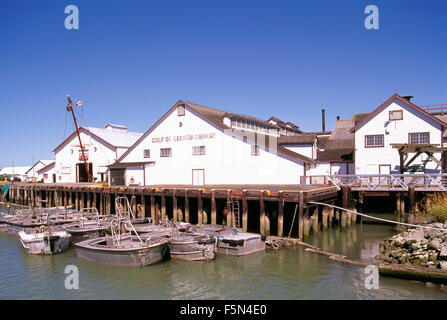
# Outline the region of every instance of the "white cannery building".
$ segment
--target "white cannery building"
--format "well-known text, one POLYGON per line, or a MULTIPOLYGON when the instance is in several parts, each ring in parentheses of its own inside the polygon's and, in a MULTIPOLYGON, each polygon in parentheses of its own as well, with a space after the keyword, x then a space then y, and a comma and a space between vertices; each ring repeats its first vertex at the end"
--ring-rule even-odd
POLYGON ((301 132, 297 126, 291 123, 279 124, 272 118, 266 121, 244 115, 219 110, 180 100, 128 149, 114 164, 109 166, 110 183, 117 185, 195 185, 244 184, 299 184, 301 176, 305 175, 305 164, 315 163, 311 157, 295 152, 278 144, 278 138, 282 135, 299 135, 301 132))
POLYGON ((441 149, 446 131, 447 123, 443 121, 443 117, 430 114, 410 101, 411 97, 403 97, 395 94, 372 112, 364 115, 358 119, 351 131, 355 136, 355 174, 394 174, 414 172, 436 173, 445 172, 446 159, 442 156, 443 150, 441 149))
MULTIPOLYGON (((142 134, 128 131, 127 127, 119 125, 109 124, 105 128, 83 127, 79 128, 82 144, 84 148, 84 153, 90 175, 94 181, 106 181, 107 177, 107 166, 115 162, 142 134)), ((55 157, 54 165, 51 164, 39 171, 43 176, 45 182, 71 183, 74 182, 88 182, 88 177, 78 137, 75 131, 53 150, 55 157)))
POLYGON ((32 181, 32 179, 35 179, 37 181, 41 181, 43 180, 43 176, 40 174, 39 173, 40 170, 54 162, 54 160, 38 160, 30 167, 26 173, 28 181, 32 181))

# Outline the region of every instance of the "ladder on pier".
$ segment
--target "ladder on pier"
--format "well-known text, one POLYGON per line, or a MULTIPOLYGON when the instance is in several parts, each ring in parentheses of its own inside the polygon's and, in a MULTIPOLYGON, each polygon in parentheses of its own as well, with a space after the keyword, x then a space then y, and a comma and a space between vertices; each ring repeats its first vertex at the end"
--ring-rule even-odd
POLYGON ((232 196, 231 197, 231 204, 232 222, 233 226, 237 228, 240 228, 240 210, 239 201, 238 197, 232 196))

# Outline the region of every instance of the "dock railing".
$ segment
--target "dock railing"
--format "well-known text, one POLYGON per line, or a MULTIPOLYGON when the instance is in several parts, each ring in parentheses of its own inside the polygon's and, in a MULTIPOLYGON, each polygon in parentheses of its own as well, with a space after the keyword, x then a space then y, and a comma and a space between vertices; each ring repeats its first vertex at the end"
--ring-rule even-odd
POLYGON ((416 191, 447 191, 447 174, 399 174, 377 175, 325 175, 305 176, 305 184, 315 184, 334 185, 338 187, 347 186, 351 186, 351 190, 373 191, 394 190, 398 191, 407 190, 411 187, 414 187, 416 191))

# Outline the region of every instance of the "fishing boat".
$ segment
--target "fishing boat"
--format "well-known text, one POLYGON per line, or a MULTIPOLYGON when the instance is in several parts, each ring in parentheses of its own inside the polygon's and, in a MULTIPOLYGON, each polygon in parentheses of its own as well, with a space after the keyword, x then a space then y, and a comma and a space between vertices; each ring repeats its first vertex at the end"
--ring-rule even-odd
POLYGON ((41 228, 42 230, 35 230, 19 231, 18 234, 20 240, 23 246, 27 253, 32 254, 53 254, 61 252, 67 249, 70 245, 70 240, 71 236, 65 231, 51 231, 48 229, 41 228))
POLYGON ((95 208, 84 208, 80 210, 80 218, 78 223, 68 224, 61 227, 71 235, 71 242, 76 243, 84 240, 96 238, 100 237, 105 236, 107 226, 105 222, 101 218, 97 209, 95 208), (85 213, 90 214, 95 214, 96 217, 95 220, 89 221, 85 221, 83 217, 85 213))
POLYGON ((217 238, 214 236, 195 233, 179 232, 179 234, 169 239, 169 250, 171 259, 185 260, 190 261, 197 261, 212 260, 215 258, 215 254, 217 245, 217 238))
MULTIPOLYGON (((106 236, 82 241, 75 244, 76 253, 79 258, 98 263, 115 266, 130 267, 145 266, 157 263, 163 260, 168 250, 168 239, 164 237, 149 236, 143 240, 133 226, 130 220, 126 216, 125 218, 118 209, 116 218, 110 222, 108 229, 111 234, 106 236), (126 231, 127 227, 133 230, 134 235, 126 231)), ((121 201, 117 198, 116 201, 121 201)))
POLYGON ((195 226, 193 229, 194 232, 203 234, 214 235, 218 237, 217 249, 217 253, 221 254, 239 256, 247 255, 265 250, 265 236, 258 234, 242 232, 241 228, 218 225, 209 225, 195 226))

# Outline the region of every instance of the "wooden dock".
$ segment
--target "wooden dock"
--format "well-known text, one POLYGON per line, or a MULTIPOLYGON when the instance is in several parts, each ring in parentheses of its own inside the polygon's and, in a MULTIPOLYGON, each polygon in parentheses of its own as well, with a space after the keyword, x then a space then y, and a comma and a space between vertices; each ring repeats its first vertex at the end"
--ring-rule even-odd
POLYGON ((197 224, 211 223, 220 225, 224 220, 224 208, 231 212, 236 207, 240 208, 239 225, 244 231, 255 232, 265 235, 272 235, 281 236, 290 234, 301 238, 312 230, 317 233, 320 228, 326 228, 328 220, 336 216, 334 212, 329 212, 324 208, 309 204, 309 200, 334 204, 340 201, 339 191, 335 186, 313 185, 208 185, 203 186, 181 185, 135 186, 130 187, 118 186, 109 186, 90 184, 74 184, 14 183, 10 187, 7 201, 12 203, 34 207, 40 204, 44 207, 73 205, 77 210, 89 207, 96 207, 101 214, 111 214, 115 212, 114 204, 117 197, 123 196, 128 197, 133 212, 139 217, 151 217, 155 219, 156 214, 162 219, 168 218, 175 221, 182 221, 197 224))

